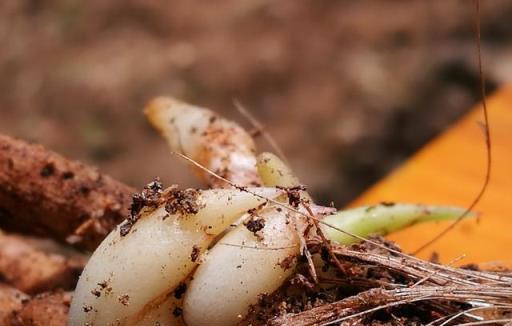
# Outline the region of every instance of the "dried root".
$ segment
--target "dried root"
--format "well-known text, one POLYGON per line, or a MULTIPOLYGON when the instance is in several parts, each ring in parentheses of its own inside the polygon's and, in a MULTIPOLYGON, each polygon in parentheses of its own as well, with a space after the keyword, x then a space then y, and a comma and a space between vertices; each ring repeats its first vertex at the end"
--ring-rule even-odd
POLYGON ((50 237, 83 249, 93 250, 110 231, 127 215, 133 189, 105 175, 101 174, 95 169, 78 162, 69 160, 39 145, 33 145, 0 134, 0 227, 7 230, 50 237))
POLYGON ((71 294, 61 291, 56 291, 39 294, 28 300, 23 302, 21 309, 14 312, 11 317, 9 326, 23 326, 27 325, 40 326, 45 326, 49 325, 56 326, 63 326, 67 325, 69 307, 71 299, 71 294))
POLYGON ((22 307, 24 302, 29 299, 29 296, 22 292, 14 288, 4 284, 0 283, 0 325, 11 325, 11 320, 15 312, 19 311, 22 307))
POLYGON ((47 292, 31 297, 24 293, 16 289, 0 283, 0 325, 5 326, 23 326, 27 325, 40 326, 45 326, 49 325, 56 326, 63 326, 67 325, 68 314, 69 306, 71 298, 70 294, 62 291, 47 292))
POLYGON ((56 289, 73 290, 80 274, 86 262, 85 258, 75 254, 75 257, 67 257, 62 254, 49 252, 39 248, 33 243, 38 240, 33 240, 26 237, 17 236, 0 233, 0 278, 5 282, 26 293, 33 294, 56 289))

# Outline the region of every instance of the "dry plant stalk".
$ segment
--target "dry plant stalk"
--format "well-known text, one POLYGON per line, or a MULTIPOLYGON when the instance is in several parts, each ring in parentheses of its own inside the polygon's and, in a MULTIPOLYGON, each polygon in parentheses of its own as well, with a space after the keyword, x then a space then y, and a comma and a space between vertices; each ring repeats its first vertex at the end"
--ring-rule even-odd
MULTIPOLYGON (((437 310, 438 316, 432 323, 446 321, 451 318, 450 322, 475 321, 474 317, 467 317, 461 311, 468 309, 492 311, 498 309, 500 314, 512 314, 512 272, 488 272, 456 268, 440 265, 405 255, 401 256, 395 255, 370 248, 366 245, 359 245, 349 248, 342 246, 332 246, 333 251, 346 267, 358 270, 361 266, 365 266, 360 275, 355 275, 354 281, 369 271, 379 271, 380 275, 387 275, 389 279, 379 284, 372 284, 368 282, 351 282, 350 278, 342 280, 338 284, 350 284, 358 289, 358 293, 330 303, 325 304, 297 313, 287 313, 276 317, 269 321, 268 325, 337 325, 342 322, 361 324, 371 324, 371 314, 382 310, 391 315, 394 311, 385 311, 399 306, 415 304, 433 312, 437 310), (480 303, 483 307, 475 306, 475 302, 480 303)), ((495 311, 481 319, 490 323, 497 317, 495 311)), ((316 243, 310 243, 315 249, 322 245, 317 239, 316 243)), ((334 280, 329 280, 334 284, 334 280)))
POLYGON ((115 225, 122 221, 127 215, 131 199, 131 195, 135 190, 99 172, 95 169, 79 162, 70 160, 39 145, 31 144, 0 134, 0 227, 7 230, 50 237, 82 249, 93 250, 115 225))
MULTIPOLYGON (((512 295, 512 288, 471 286, 465 287, 458 286, 454 287, 445 286, 443 287, 436 287, 423 286, 414 288, 391 290, 385 290, 381 288, 375 288, 333 303, 320 306, 301 313, 285 315, 269 322, 269 326, 286 325, 302 326, 325 325, 335 325, 339 323, 384 309, 400 305, 404 305, 422 301, 437 300, 460 302, 469 302, 473 300, 488 300, 503 301, 507 304, 511 303, 509 299, 512 295)), ((512 303, 507 307, 512 310, 512 303)))

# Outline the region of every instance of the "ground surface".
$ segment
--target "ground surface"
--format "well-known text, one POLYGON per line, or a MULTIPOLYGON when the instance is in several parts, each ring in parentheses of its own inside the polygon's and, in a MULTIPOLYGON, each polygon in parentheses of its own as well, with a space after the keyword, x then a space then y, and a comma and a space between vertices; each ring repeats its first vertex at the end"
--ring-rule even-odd
MULTIPOLYGON (((142 105, 155 95, 168 94, 209 107, 244 122, 233 107, 232 100, 239 99, 263 122, 281 145, 300 176, 324 202, 332 200, 341 205, 388 171, 469 108, 478 98, 472 1, 318 1, 220 0, 215 1, 113 0, 63 0, 0 2, 0 132, 43 143, 71 157, 95 163, 110 174, 138 187, 157 175, 167 184, 195 185, 181 163, 170 157, 165 145, 147 125, 141 114, 142 105)), ((484 46, 483 53, 490 89, 512 78, 512 2, 505 0, 483 1, 482 13, 484 46)))

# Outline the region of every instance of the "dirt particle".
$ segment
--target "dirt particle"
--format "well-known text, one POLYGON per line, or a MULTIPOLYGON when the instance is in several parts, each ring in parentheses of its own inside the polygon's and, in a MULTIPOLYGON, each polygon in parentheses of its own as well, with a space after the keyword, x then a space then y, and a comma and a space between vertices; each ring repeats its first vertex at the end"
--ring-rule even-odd
POLYGON ((279 262, 278 264, 283 270, 287 270, 294 267, 297 263, 297 259, 296 255, 290 255, 279 262))
POLYGON ((101 289, 105 289, 108 285, 108 282, 107 281, 104 281, 97 283, 98 287, 99 285, 101 289))
POLYGON ((134 194, 132 197, 132 202, 130 206, 130 216, 133 217, 137 215, 145 205, 145 201, 142 195, 140 194, 134 194))
POLYGON ((40 175, 43 177, 48 177, 54 174, 55 170, 55 168, 54 164, 50 162, 43 166, 41 170, 40 171, 40 175))
POLYGON ((124 306, 128 306, 129 304, 129 299, 130 299, 129 295, 125 294, 118 297, 119 304, 120 303, 124 305, 124 306))
POLYGON ((91 311, 93 309, 92 306, 88 305, 84 305, 82 308, 85 313, 87 313, 91 311))
POLYGON ((91 190, 87 185, 80 185, 78 191, 81 193, 79 194, 85 195, 89 194, 91 190))
POLYGON ((167 195, 167 201, 165 205, 165 210, 170 214, 177 214, 184 215, 197 214, 201 206, 198 203, 199 191, 192 189, 181 190, 177 189, 172 189, 167 195))
POLYGON ((105 294, 108 294, 112 292, 112 287, 110 286, 109 285, 108 281, 103 281, 99 283, 98 284, 98 285, 102 291, 104 291, 105 294))
POLYGON ((162 191, 163 186, 158 177, 155 180, 145 186, 143 190, 140 194, 134 194, 132 197, 132 202, 130 206, 130 214, 128 217, 120 227, 120 235, 125 236, 129 233, 133 226, 136 222, 138 220, 140 211, 145 207, 152 208, 156 208, 160 203, 162 191))
POLYGON ((99 297, 101 296, 101 291, 99 289, 95 288, 96 289, 91 290, 91 292, 94 296, 99 297))
POLYGON ((245 222, 244 224, 248 230, 254 234, 256 237, 257 235, 256 233, 263 229, 265 226, 265 221, 263 218, 257 217, 252 217, 252 218, 245 222))
POLYGON ((69 171, 64 171, 66 172, 63 172, 61 176, 63 180, 66 180, 73 179, 75 175, 73 172, 69 171))
POLYGON ((163 186, 158 177, 153 180, 153 181, 146 185, 141 193, 141 195, 144 200, 145 206, 154 206, 158 204, 160 197, 162 193, 163 186))
POLYGON ((291 206, 297 209, 302 201, 301 197, 301 193, 302 191, 306 191, 306 187, 302 185, 298 185, 300 186, 291 187, 287 188, 288 187, 276 187, 285 191, 288 197, 288 201, 291 206))
POLYGON ((176 288, 174 291, 174 296, 176 299, 180 299, 185 293, 187 289, 187 287, 186 283, 182 282, 176 287, 176 288))
POLYGON ((119 228, 120 230, 120 235, 123 237, 127 235, 130 231, 133 226, 133 224, 132 220, 128 219, 121 224, 119 228))
POLYGON ((200 247, 199 247, 195 245, 192 248, 191 256, 191 260, 192 262, 196 262, 199 256, 200 252, 200 247))
POLYGON ((178 317, 181 316, 183 311, 182 308, 179 307, 175 307, 172 312, 172 313, 174 317, 178 317))

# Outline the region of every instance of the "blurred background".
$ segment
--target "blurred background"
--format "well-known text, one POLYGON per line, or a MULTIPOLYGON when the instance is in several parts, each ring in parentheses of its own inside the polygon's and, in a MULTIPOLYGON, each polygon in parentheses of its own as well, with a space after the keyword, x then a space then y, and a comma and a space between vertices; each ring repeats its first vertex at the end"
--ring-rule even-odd
MULTIPOLYGON (((339 207, 353 198, 458 118, 479 100, 476 54, 474 2, 466 0, 401 1, 255 0, 172 1, 160 0, 13 0, 0 2, 0 132, 41 143, 67 156, 97 165, 102 170, 138 188, 158 175, 166 185, 177 182, 183 186, 196 186, 195 181, 182 162, 172 157, 165 144, 145 122, 141 109, 154 96, 168 94, 215 110, 245 125, 251 126, 232 105, 236 98, 261 121, 281 146, 296 172, 322 203, 333 201, 339 207)), ((482 51, 488 91, 512 79, 512 0, 482 1, 482 51)), ((260 149, 270 148, 259 139, 260 149)))

